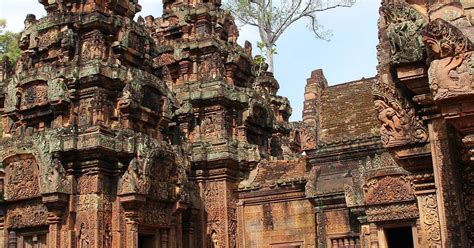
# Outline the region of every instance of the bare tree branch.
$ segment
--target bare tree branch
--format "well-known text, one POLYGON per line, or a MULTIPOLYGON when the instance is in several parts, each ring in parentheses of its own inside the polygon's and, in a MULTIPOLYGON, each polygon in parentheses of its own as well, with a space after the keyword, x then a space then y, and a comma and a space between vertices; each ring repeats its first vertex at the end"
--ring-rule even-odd
POLYGON ((309 19, 308 27, 315 35, 317 39, 329 40, 326 34, 322 30, 322 26, 318 24, 316 13, 342 7, 350 7, 354 4, 355 0, 336 0, 332 1, 328 0, 281 0, 280 4, 276 4, 271 0, 229 0, 227 5, 238 21, 246 25, 250 25, 258 28, 260 37, 262 42, 265 46, 270 71, 273 71, 273 55, 274 47, 277 41, 286 30, 289 27, 294 23, 304 18, 309 19))

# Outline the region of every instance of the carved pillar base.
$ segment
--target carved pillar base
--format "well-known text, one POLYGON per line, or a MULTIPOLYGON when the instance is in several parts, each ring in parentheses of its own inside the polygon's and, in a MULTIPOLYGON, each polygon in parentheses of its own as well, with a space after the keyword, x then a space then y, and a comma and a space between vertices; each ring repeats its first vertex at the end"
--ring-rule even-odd
POLYGON ((458 180, 454 180, 457 174, 451 156, 447 125, 444 119, 434 119, 428 124, 429 131, 430 143, 431 147, 435 186, 437 190, 436 201, 438 206, 440 227, 441 227, 441 238, 443 247, 451 247, 452 245, 461 243, 462 225, 460 225, 462 217, 461 201, 460 201, 458 180))

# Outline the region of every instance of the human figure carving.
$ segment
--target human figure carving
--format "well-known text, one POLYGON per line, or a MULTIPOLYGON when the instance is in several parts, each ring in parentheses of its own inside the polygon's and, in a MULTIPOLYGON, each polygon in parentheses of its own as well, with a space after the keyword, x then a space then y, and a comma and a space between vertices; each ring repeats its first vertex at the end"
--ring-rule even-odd
POLYGON ((87 248, 91 247, 89 245, 90 243, 88 235, 84 233, 85 231, 85 224, 83 223, 81 223, 79 232, 78 237, 78 248, 87 248))
POLYGON ((388 130, 390 131, 397 132, 401 131, 401 122, 398 114, 394 109, 390 107, 384 102, 380 100, 376 100, 375 103, 375 107, 379 114, 378 119, 382 122, 382 126, 388 130))
POLYGON ((219 239, 216 231, 214 230, 212 230, 211 236, 212 248, 220 248, 219 241, 219 239))

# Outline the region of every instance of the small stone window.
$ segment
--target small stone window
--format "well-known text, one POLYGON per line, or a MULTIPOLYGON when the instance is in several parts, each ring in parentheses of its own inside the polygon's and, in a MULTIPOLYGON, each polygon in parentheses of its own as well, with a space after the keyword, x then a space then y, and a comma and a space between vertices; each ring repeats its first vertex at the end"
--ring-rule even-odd
POLYGON ((45 231, 43 232, 20 232, 16 233, 14 232, 10 232, 9 237, 9 242, 7 242, 11 245, 16 245, 17 248, 48 248, 47 241, 47 232, 45 231))

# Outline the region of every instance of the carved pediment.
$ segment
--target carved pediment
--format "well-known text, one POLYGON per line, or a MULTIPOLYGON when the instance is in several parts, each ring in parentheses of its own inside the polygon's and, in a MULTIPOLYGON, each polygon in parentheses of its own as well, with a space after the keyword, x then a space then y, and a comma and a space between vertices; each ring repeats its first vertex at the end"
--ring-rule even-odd
POLYGON ((118 195, 126 195, 130 194, 147 195, 147 197, 159 200, 170 200, 175 198, 175 188, 179 175, 176 165, 177 157, 167 145, 162 144, 146 135, 141 134, 134 137, 135 148, 137 156, 131 160, 126 171, 122 176, 119 182, 118 191, 118 195))
POLYGON ((434 96, 434 100, 442 100, 451 99, 460 96, 464 96, 474 94, 474 90, 472 86, 474 79, 474 63, 472 57, 472 52, 474 45, 459 29, 450 23, 440 18, 438 18, 428 24, 422 33, 424 41, 428 49, 433 60, 428 71, 430 87, 434 96))
POLYGON ((6 158, 2 163, 4 168, 5 174, 5 183, 4 196, 5 200, 16 200, 41 196, 40 187, 40 171, 39 166, 34 157, 30 154, 21 154, 6 158))
POLYGON ((386 82, 382 81, 384 79, 378 79, 373 88, 373 94, 375 98, 375 108, 378 114, 378 118, 381 124, 380 131, 383 143, 385 147, 392 147, 424 142, 428 141, 428 131, 423 122, 416 114, 411 102, 402 97, 398 90, 394 87, 386 82))
POLYGON ((5 168, 6 187, 6 199, 21 199, 25 198, 38 197, 45 194, 58 193, 70 194, 71 190, 71 185, 66 175, 66 172, 56 152, 59 150, 58 143, 58 137, 53 133, 45 133, 35 135, 24 139, 14 140, 8 143, 3 143, 0 157, 5 168))
POLYGON ((422 28, 426 25, 426 20, 420 13, 409 5, 404 3, 398 3, 383 5, 381 9, 387 25, 386 34, 388 38, 391 52, 391 60, 393 64, 411 63, 412 62, 423 61, 425 57, 425 51, 423 42, 419 33, 422 28))
POLYGON ((442 59, 448 57, 454 57, 466 52, 471 51, 474 47, 472 42, 459 29, 448 22, 440 18, 435 20, 428 23, 421 33, 423 36, 423 40, 431 56, 435 59, 442 59))
MULTIPOLYGON (((398 218, 395 213, 390 213, 390 210, 401 209, 412 209, 416 210, 415 196, 412 188, 411 181, 408 176, 408 172, 398 165, 389 153, 382 153, 382 154, 367 158, 364 163, 360 162, 358 168, 351 171, 353 185, 345 185, 345 190, 346 202, 349 207, 356 207, 365 206, 367 210, 367 214, 383 215, 387 218, 398 218)), ((414 213, 406 213, 411 216, 415 214, 414 213)), ((379 216, 373 218, 383 218, 379 216)))

